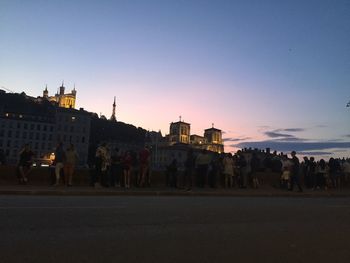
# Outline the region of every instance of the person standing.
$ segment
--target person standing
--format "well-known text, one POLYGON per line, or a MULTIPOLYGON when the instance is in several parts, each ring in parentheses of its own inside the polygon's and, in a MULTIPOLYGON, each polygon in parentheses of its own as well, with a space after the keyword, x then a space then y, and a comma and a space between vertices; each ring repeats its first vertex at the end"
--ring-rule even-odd
POLYGON ((55 166, 55 174, 56 180, 54 186, 58 186, 59 184, 59 180, 61 175, 61 171, 62 171, 64 165, 63 164, 65 152, 63 147, 63 143, 61 142, 59 142, 56 148, 55 153, 55 162, 54 160, 55 166))
POLYGON ((124 181, 124 185, 126 189, 129 189, 130 187, 131 176, 130 173, 132 172, 130 172, 132 164, 132 157, 130 153, 130 151, 127 151, 124 156, 123 159, 123 167, 124 181))
POLYGON ((185 172, 184 185, 187 190, 188 191, 190 191, 192 189, 193 185, 193 180, 195 165, 195 158, 193 149, 189 149, 187 152, 187 156, 185 162, 185 172))
POLYGON ((197 177, 197 183, 199 187, 203 188, 205 185, 206 179, 208 175, 208 168, 211 161, 210 155, 208 154, 206 150, 203 149, 198 155, 196 159, 197 177))
MULTIPOLYGON (((143 147, 145 148, 141 150, 139 154, 139 161, 140 167, 139 178, 138 183, 139 187, 143 187, 145 185, 147 173, 149 172, 149 166, 150 152, 147 147, 143 147)), ((150 185, 150 180, 148 182, 150 185)))
POLYGON ((123 171, 122 166, 122 158, 120 154, 119 153, 119 149, 117 148, 115 148, 113 152, 112 150, 111 156, 111 160, 110 179, 110 186, 115 187, 115 186, 120 187, 121 175, 123 171))
POLYGON ((226 153, 223 159, 223 163, 224 171, 223 170, 224 176, 224 187, 227 188, 231 188, 233 185, 232 178, 233 180, 234 169, 234 165, 233 158, 231 153, 226 153))
POLYGON ((72 180, 75 168, 78 158, 77 152, 76 152, 73 144, 71 143, 70 145, 65 152, 64 157, 64 168, 63 166, 64 171, 65 181, 67 184, 67 186, 72 186, 72 180))
POLYGON ((0 149, 0 165, 5 165, 6 163, 6 157, 5 153, 3 149, 0 149))
POLYGON ((101 186, 100 183, 102 182, 103 184, 103 172, 106 166, 107 158, 107 152, 106 143, 102 143, 96 150, 95 157, 95 170, 94 177, 92 181, 92 185, 96 187, 100 187, 101 186))
POLYGON ((299 160, 296 156, 296 152, 294 151, 291 152, 292 160, 291 158, 292 163, 291 170, 291 180, 290 191, 293 191, 294 185, 295 184, 296 184, 299 190, 299 192, 302 192, 303 190, 300 184, 299 176, 300 168, 300 164, 299 160))
POLYGON ((258 174, 260 167, 260 160, 255 152, 254 154, 253 152, 251 162, 251 172, 253 188, 256 189, 259 187, 259 181, 258 174))

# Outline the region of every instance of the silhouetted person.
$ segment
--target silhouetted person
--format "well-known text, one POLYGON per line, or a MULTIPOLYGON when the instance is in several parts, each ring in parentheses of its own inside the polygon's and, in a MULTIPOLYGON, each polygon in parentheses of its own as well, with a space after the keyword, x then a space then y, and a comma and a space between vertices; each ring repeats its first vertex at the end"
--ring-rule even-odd
MULTIPOLYGON (((145 185, 146 181, 146 177, 149 171, 150 152, 147 147, 143 147, 145 148, 141 150, 139 154, 139 162, 140 166, 139 179, 138 185, 141 187, 143 187, 145 185)), ((150 183, 149 181, 148 183, 150 183)))
POLYGON ((335 188, 339 187, 340 181, 340 176, 341 168, 340 164, 338 160, 333 158, 330 158, 328 163, 329 169, 329 173, 332 184, 332 187, 335 188))
POLYGON ((6 163, 6 157, 5 153, 3 149, 0 149, 0 165, 5 165, 6 163))
POLYGON ((167 168, 167 186, 174 187, 176 188, 177 186, 177 175, 178 167, 176 158, 173 158, 172 162, 170 164, 167 168))
POLYGON ((78 159, 78 155, 73 144, 69 144, 71 145, 66 149, 64 156, 64 168, 63 166, 64 171, 65 181, 67 185, 68 186, 72 186, 72 180, 74 173, 76 164, 77 164, 78 159))
POLYGON ((187 156, 185 162, 185 168, 184 181, 184 185, 187 190, 191 190, 191 189, 193 186, 193 180, 195 169, 195 158, 194 154, 193 149, 191 149, 187 151, 187 156))
POLYGON ((259 187, 259 183, 258 174, 260 166, 260 160, 257 155, 256 153, 253 153, 251 161, 251 174, 252 178, 253 188, 255 188, 255 189, 259 187))
POLYGON ((301 166, 301 169, 304 180, 304 185, 305 183, 306 188, 311 188, 312 183, 310 173, 310 163, 309 159, 306 156, 302 158, 304 160, 301 166))
POLYGON ((293 192, 294 184, 296 184, 299 190, 299 192, 301 192, 303 191, 301 186, 300 183, 299 172, 300 168, 300 164, 299 160, 296 156, 296 152, 294 151, 291 152, 292 160, 291 158, 292 163, 291 170, 291 185, 289 190, 293 192))
POLYGON ((27 184, 28 180, 28 175, 31 170, 33 164, 33 160, 34 154, 31 150, 29 144, 25 144, 24 148, 20 151, 19 161, 18 165, 19 175, 19 183, 22 184, 27 184))
POLYGON ((65 155, 65 150, 64 152, 63 144, 61 141, 57 146, 55 152, 55 161, 54 159, 55 167, 55 184, 53 185, 58 186, 59 184, 59 179, 60 179, 63 168, 63 163, 65 155))
POLYGON ((122 162, 122 157, 119 152, 119 150, 120 149, 116 148, 112 151, 111 155, 111 159, 110 176, 110 186, 115 187, 115 186, 120 187, 121 177, 123 173, 122 162))
POLYGON ((206 150, 202 150, 199 154, 196 159, 197 177, 197 183, 199 187, 204 187, 208 173, 208 167, 211 160, 210 156, 211 155, 207 154, 206 150))

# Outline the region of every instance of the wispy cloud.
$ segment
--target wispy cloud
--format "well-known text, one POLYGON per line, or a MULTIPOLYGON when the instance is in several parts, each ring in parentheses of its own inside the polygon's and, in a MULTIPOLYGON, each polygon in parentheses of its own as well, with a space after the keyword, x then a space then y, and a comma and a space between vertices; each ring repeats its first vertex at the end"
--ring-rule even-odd
POLYGON ((320 151, 328 149, 334 149, 338 148, 343 149, 350 149, 350 142, 339 142, 335 141, 321 142, 308 142, 296 141, 290 142, 274 140, 267 140, 263 141, 257 141, 243 142, 236 144, 232 144, 231 147, 244 148, 255 148, 262 149, 269 148, 273 150, 284 152, 288 152, 294 150, 298 152, 313 151, 320 151))
POLYGON ((289 138, 294 137, 293 135, 281 133, 274 131, 266 131, 268 132, 264 132, 264 134, 271 138, 284 137, 289 138))
POLYGON ((241 138, 224 138, 223 141, 226 142, 234 142, 243 141, 251 139, 251 137, 245 137, 241 138))
POLYGON ((316 151, 306 151, 302 152, 299 152, 300 155, 310 155, 319 156, 326 155, 330 156, 328 155, 333 155, 333 153, 332 152, 316 151))
POLYGON ((288 128, 286 129, 279 129, 275 131, 293 132, 301 132, 307 130, 303 128, 288 128))

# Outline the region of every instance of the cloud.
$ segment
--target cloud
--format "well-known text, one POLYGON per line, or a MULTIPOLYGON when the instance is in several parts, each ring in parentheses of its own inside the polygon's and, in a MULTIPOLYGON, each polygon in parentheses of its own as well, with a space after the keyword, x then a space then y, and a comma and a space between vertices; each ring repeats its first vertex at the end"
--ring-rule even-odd
POLYGON ((281 142, 298 142, 298 141, 300 142, 307 141, 307 139, 294 137, 287 137, 285 138, 279 138, 274 140, 274 141, 281 142))
POLYGON ((316 151, 306 151, 304 152, 300 152, 297 154, 302 155, 311 155, 315 156, 326 155, 330 156, 328 155, 333 155, 333 153, 332 152, 316 151))
POLYGON ((245 137, 241 138, 224 138, 223 141, 226 142, 235 142, 247 140, 251 139, 251 137, 245 137))
POLYGON ((290 138, 295 136, 289 134, 279 133, 275 131, 266 131, 268 132, 264 132, 264 134, 271 138, 283 137, 290 138))
POLYGON ((231 147, 242 148, 255 148, 262 149, 269 148, 273 150, 284 152, 289 152, 293 150, 298 152, 313 151, 320 151, 328 149, 333 149, 337 148, 344 149, 350 149, 350 142, 339 142, 335 141, 323 142, 314 142, 292 141, 293 142, 274 140, 267 140, 263 141, 259 141, 243 142, 236 144, 232 144, 231 147))
POLYGON ((344 136, 350 138, 350 134, 348 134, 346 135, 344 136))
POLYGON ((288 128, 286 129, 279 129, 275 131, 279 131, 292 132, 301 132, 306 130, 307 129, 299 128, 288 128))

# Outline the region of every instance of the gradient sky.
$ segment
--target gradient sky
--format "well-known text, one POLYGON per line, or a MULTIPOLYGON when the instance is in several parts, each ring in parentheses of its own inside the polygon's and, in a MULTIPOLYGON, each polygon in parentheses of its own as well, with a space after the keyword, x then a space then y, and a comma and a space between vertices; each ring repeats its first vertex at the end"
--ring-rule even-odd
POLYGON ((113 97, 117 96, 117 120, 152 130, 161 130, 163 135, 169 133, 169 122, 178 121, 180 114, 184 121, 191 123, 191 133, 201 135, 213 124, 224 131, 225 151, 234 151, 238 148, 247 146, 263 148, 267 147, 286 152, 296 149, 300 154, 312 153, 318 157, 341 156, 350 157, 350 108, 345 107, 350 98, 350 0, 326 1, 317 0, 289 1, 180 0, 68 1, 32 1, 0 0, 0 85, 16 92, 25 92, 29 95, 40 96, 47 83, 50 95, 54 94, 64 79, 66 89, 71 90, 75 84, 77 91, 77 106, 111 117, 113 97))

